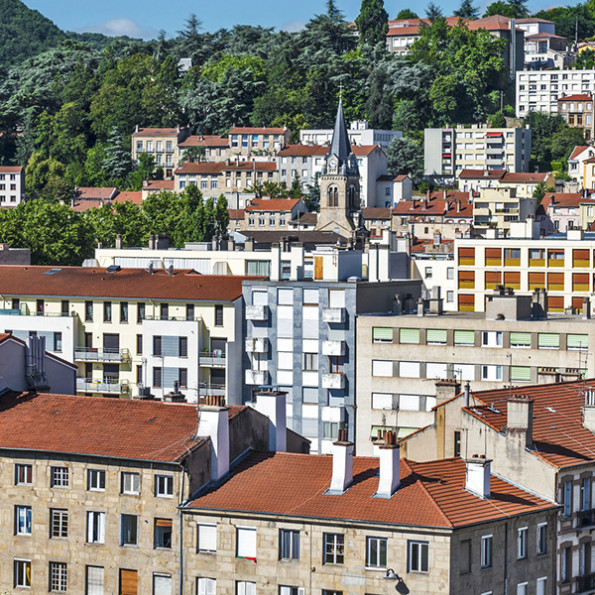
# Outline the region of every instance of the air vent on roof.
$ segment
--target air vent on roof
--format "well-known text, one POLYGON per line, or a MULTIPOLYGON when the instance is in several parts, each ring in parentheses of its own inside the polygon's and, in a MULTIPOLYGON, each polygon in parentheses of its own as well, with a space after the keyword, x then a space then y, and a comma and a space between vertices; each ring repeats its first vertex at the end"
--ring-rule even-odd
POLYGON ((118 265, 111 265, 107 267, 107 272, 110 273, 115 273, 121 270, 121 267, 118 265))
POLYGON ((53 268, 48 271, 47 271, 43 274, 52 275, 53 275, 58 273, 63 269, 59 268, 53 268))

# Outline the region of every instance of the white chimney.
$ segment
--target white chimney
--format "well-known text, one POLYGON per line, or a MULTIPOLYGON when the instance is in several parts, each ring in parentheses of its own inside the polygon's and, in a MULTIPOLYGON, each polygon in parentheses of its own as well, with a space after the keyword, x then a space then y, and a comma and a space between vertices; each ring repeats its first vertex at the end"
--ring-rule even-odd
POLYGON ((391 498, 398 488, 400 484, 400 448, 397 444, 397 438, 395 432, 386 432, 385 439, 385 443, 379 447, 380 468, 378 489, 374 497, 382 498, 391 498))
POLYGON ((353 444, 347 440, 347 429, 340 429, 337 441, 333 443, 332 452, 332 475, 331 484, 327 494, 342 494, 353 481, 353 444))
POLYGON ((286 423, 286 393, 282 391, 272 391, 257 392, 255 409, 269 418, 268 449, 275 452, 284 452, 287 450, 286 443, 287 430, 286 423))
POLYGON ((471 459, 466 459, 466 489, 481 498, 485 499, 490 497, 490 466, 491 460, 487 459, 483 456, 474 455, 471 459))
POLYGON ((209 437, 211 442, 211 480, 216 481, 228 474, 230 462, 229 443, 229 432, 228 407, 201 406, 198 411, 199 418, 197 436, 203 438, 209 437))

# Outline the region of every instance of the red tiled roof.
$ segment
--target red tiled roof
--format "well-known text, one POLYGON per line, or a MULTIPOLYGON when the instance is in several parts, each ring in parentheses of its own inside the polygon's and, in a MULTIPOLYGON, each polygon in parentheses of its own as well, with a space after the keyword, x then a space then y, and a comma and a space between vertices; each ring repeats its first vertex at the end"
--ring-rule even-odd
MULTIPOLYGON (((169 403, 164 402, 48 394, 18 393, 13 392, 0 396, 0 448, 59 453, 76 453, 128 459, 173 462, 181 460, 204 439, 196 438, 197 424, 196 405, 169 403)), ((232 417, 245 407, 230 407, 228 416, 232 417)))
POLYGON ((577 192, 575 193, 547 193, 544 197, 542 203, 548 207, 551 206, 574 207, 578 207, 583 200, 582 192, 577 192))
MULTIPOLYGON (((534 400, 533 411, 533 434, 534 448, 530 451, 555 467, 572 466, 592 462, 595 456, 595 434, 582 426, 582 406, 586 389, 595 390, 595 379, 591 380, 544 385, 522 386, 512 390, 512 395, 525 395, 534 400)), ((474 392, 473 397, 484 405, 466 408, 466 411, 498 431, 507 424, 507 402, 511 394, 510 389, 474 392)))
POLYGON ((368 156, 375 151, 374 150, 378 149, 377 145, 352 145, 351 148, 352 151, 355 156, 368 156))
POLYGON ((226 166, 226 164, 222 162, 203 162, 199 163, 189 162, 185 162, 180 164, 174 173, 175 175, 186 174, 205 174, 218 175, 226 166))
POLYGON ((316 145, 303 145, 297 144, 295 145, 287 145, 285 148, 278 152, 278 156, 282 157, 295 156, 323 156, 328 154, 329 148, 328 146, 316 145))
POLYGON ((472 205, 469 201, 469 193, 465 192, 448 192, 446 201, 442 192, 436 192, 431 195, 429 200, 425 197, 420 197, 415 200, 403 200, 398 202, 392 211, 393 215, 441 215, 445 217, 462 218, 472 218, 473 214, 473 210, 472 205), (460 210, 458 210, 458 202, 461 202, 460 210))
POLYGON ((0 166, 0 173, 20 173, 24 170, 22 166, 0 166))
POLYGON ((542 32, 540 33, 539 33, 528 36, 525 37, 525 40, 542 39, 551 39, 549 38, 566 40, 566 38, 561 36, 550 33, 542 32))
POLYGON ((372 207, 370 208, 362 208, 362 214, 364 219, 385 219, 390 220, 391 216, 391 208, 382 208, 372 207))
MULTIPOLYGON (((489 31, 504 30, 510 30, 511 24, 511 18, 500 15, 495 15, 483 18, 467 22, 467 25, 470 30, 484 29, 489 31)), ((517 28, 518 31, 522 30, 517 28)))
POLYGON ((528 23, 539 23, 554 24, 554 22, 552 21, 547 20, 539 18, 532 17, 528 17, 526 18, 522 18, 516 19, 516 23, 518 24, 519 23, 523 24, 528 23))
POLYGON ((139 136, 177 136, 181 131, 182 133, 185 129, 180 127, 180 131, 176 128, 139 128, 139 132, 134 132, 132 136, 134 137, 139 136))
POLYGON ((85 212, 90 210, 94 208, 98 208, 105 204, 110 204, 110 201, 93 200, 89 200, 77 201, 75 200, 73 204, 71 203, 71 209, 77 212, 85 212))
POLYGON ((299 199, 266 199, 255 198, 251 202, 245 209, 247 211, 291 211, 302 201, 299 199))
MULTIPOLYGON (((430 19, 423 18, 425 19, 414 18, 410 19, 389 20, 388 23, 389 27, 388 36, 392 37, 405 35, 418 34, 420 26, 427 25, 431 25, 430 19)), ((446 17, 447 26, 454 26, 459 22, 459 17, 446 17)), ((463 22, 466 22, 466 19, 462 19, 463 22)))
POLYGON ((23 266, 7 265, 1 267, 0 282, 0 294, 12 295, 45 296, 109 297, 113 298, 190 300, 205 301, 234 301, 242 295, 242 280, 255 277, 202 275, 189 270, 176 270, 171 276, 165 270, 156 270, 152 274, 143 269, 123 269, 114 273, 108 273, 106 269, 85 267, 63 267, 53 274, 45 274, 58 267, 40 266, 23 266))
POLYGON ((75 191, 75 198, 82 200, 109 200, 113 198, 117 192, 117 188, 113 187, 78 187, 75 191))
POLYGON ((550 174, 546 172, 537 172, 533 173, 525 172, 520 172, 514 173, 510 172, 506 172, 502 179, 502 183, 522 183, 545 182, 548 178, 550 174))
POLYGON ((585 146, 576 146, 573 150, 568 160, 572 160, 578 157, 579 155, 591 147, 587 145, 585 146))
POLYGON ((277 166, 275 162, 265 161, 243 161, 238 163, 236 162, 232 162, 228 165, 224 164, 223 170, 240 171, 277 171, 277 166))
POLYGON ((252 453, 232 470, 232 475, 224 484, 209 490, 190 503, 189 508, 242 511, 254 513, 291 515, 297 517, 350 520, 398 525, 444 527, 459 527, 537 511, 552 509, 554 505, 494 476, 491 477, 491 498, 482 499, 465 490, 465 463, 460 458, 420 463, 401 458, 401 486, 391 499, 374 498, 378 485, 379 460, 371 457, 355 457, 353 461, 353 484, 341 495, 327 495, 332 473, 332 456, 284 453, 252 453))
POLYGON ((254 127, 233 127, 229 132, 229 134, 261 134, 265 135, 274 134, 285 134, 288 130, 286 127, 282 128, 255 127, 254 127))
POLYGON ((138 205, 142 204, 142 191, 127 191, 121 192, 113 199, 113 202, 131 202, 138 205))
MULTIPOLYGON (((7 340, 12 337, 12 334, 10 333, 0 333, 0 343, 1 343, 7 340)), ((13 338, 15 338, 14 336, 13 338)))
POLYGON ((244 209, 228 209, 229 216, 230 220, 243 220, 244 218, 244 213, 245 213, 244 209))
POLYGON ((318 218, 318 214, 313 212, 306 212, 304 213, 298 214, 298 218, 294 222, 303 225, 316 225, 318 218))
POLYGON ((558 97, 558 102, 563 101, 591 101, 593 100, 593 96, 588 94, 573 94, 575 95, 563 96, 558 97))
POLYGON ((191 135, 177 145, 182 148, 198 146, 211 147, 228 147, 228 138, 215 135, 191 135))
POLYGON ((400 182, 404 181, 405 180, 410 177, 409 176, 404 174, 402 175, 398 175, 393 178, 393 181, 400 182))
POLYGON ((495 179, 501 179, 505 174, 507 170, 489 170, 475 169, 468 168, 462 170, 459 175, 458 174, 459 179, 478 179, 482 178, 495 179))
POLYGON ((143 190, 148 191, 156 191, 167 190, 174 191, 174 180, 148 180, 143 186, 143 190))

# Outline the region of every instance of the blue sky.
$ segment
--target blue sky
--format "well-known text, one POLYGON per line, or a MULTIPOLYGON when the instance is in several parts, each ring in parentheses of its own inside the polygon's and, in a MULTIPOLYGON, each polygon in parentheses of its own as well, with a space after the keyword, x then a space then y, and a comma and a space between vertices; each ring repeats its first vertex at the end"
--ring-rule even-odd
MULTIPOLYGON (((312 16, 325 11, 325 0, 301 0, 297 2, 290 0, 224 0, 220 2, 206 0, 190 2, 186 0, 101 0, 97 1, 81 0, 23 0, 28 7, 38 10, 62 29, 76 32, 91 31, 114 35, 125 34, 135 37, 152 38, 163 28, 171 38, 184 26, 185 19, 193 12, 202 20, 204 30, 211 31, 221 28, 230 28, 237 24, 250 24, 289 30, 299 30, 312 16)), ((394 18, 400 9, 408 7, 419 13, 423 12, 429 1, 404 0, 385 0, 385 7, 390 17, 394 18)), ((361 0, 337 0, 337 4, 348 19, 354 19, 359 11, 361 0)), ((433 0, 449 15, 460 4, 460 0, 433 0)), ((551 0, 528 0, 529 8, 535 11, 555 5, 551 0)), ((476 0, 475 4, 485 8, 488 0, 476 0)), ((558 3, 566 6, 567 1, 558 3)))

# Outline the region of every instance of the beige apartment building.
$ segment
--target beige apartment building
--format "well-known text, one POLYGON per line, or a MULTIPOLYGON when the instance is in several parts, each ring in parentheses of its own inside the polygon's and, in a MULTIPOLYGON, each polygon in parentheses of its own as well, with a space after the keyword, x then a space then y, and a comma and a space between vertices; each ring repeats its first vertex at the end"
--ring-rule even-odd
POLYGON ((228 144, 231 154, 238 154, 242 155, 255 154, 261 154, 274 155, 287 146, 292 132, 286 127, 241 127, 233 126, 228 134, 228 144))
POLYGON ((485 188, 480 191, 480 195, 473 202, 473 228, 475 232, 481 235, 488 229, 493 228, 504 231, 509 231, 513 222, 525 222, 528 216, 534 217, 537 206, 537 199, 517 192, 517 188, 512 187, 504 188, 485 188))
POLYGON ((552 594, 554 582, 553 559, 556 506, 490 474, 490 462, 476 457, 466 462, 458 458, 422 463, 400 458, 395 434, 386 436, 387 444, 379 448, 377 457, 353 457, 353 445, 341 433, 331 456, 253 453, 231 469, 231 475, 215 488, 202 490, 184 509, 186 565, 186 592, 199 593, 285 595, 327 595, 381 593, 525 593, 552 594))
POLYGON ((171 178, 175 169, 180 161, 179 145, 190 135, 190 129, 187 127, 182 127, 178 126, 174 128, 142 128, 137 126, 135 131, 132 135, 132 159, 134 163, 138 162, 139 155, 143 153, 153 156, 155 167, 163 167, 165 178, 171 178))
POLYGON ((434 408, 442 399, 454 396, 453 387, 468 382, 472 391, 502 388, 511 384, 521 390, 524 385, 565 381, 595 376, 595 364, 588 348, 595 345, 595 322, 578 315, 557 315, 546 318, 537 312, 543 309, 544 292, 539 292, 535 297, 493 294, 487 301, 485 313, 449 312, 438 314, 439 308, 432 308, 422 316, 410 314, 385 316, 377 315, 364 315, 357 318, 357 451, 359 455, 373 454, 373 441, 379 431, 396 430, 401 437, 433 422, 434 408), (436 383, 445 380, 437 394, 436 383))

